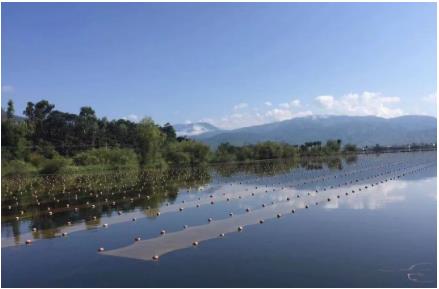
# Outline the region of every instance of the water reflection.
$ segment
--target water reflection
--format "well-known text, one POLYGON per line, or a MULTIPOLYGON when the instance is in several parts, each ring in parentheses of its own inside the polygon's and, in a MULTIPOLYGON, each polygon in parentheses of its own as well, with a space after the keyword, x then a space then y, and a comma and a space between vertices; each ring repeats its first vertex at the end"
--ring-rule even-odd
POLYGON ((33 234, 34 238, 47 238, 54 237, 59 231, 59 227, 84 221, 85 227, 90 228, 98 226, 102 217, 110 217, 117 211, 131 212, 139 208, 143 210, 158 208, 165 201, 171 202, 175 200, 180 190, 198 187, 210 181, 210 176, 206 167, 198 167, 185 169, 160 171, 133 171, 105 174, 62 176, 52 176, 28 178, 6 178, 2 180, 2 191, 5 192, 2 201, 2 230, 6 227, 11 227, 14 235, 18 238, 21 230, 29 231, 34 230, 33 234), (22 223, 27 224, 27 228, 23 228, 22 223))
MULTIPOLYGON (((314 158, 229 164, 181 169, 137 171, 123 171, 101 174, 35 177, 31 178, 2 178, 2 185, 2 247, 22 243, 27 239, 51 238, 66 233, 100 227, 104 224, 112 224, 125 222, 142 217, 157 218, 160 213, 175 213, 180 208, 193 208, 217 202, 237 202, 269 193, 272 202, 281 202, 296 195, 315 196, 315 192, 309 195, 309 191, 320 190, 329 194, 340 188, 370 182, 372 177, 376 178, 406 167, 412 168, 428 162, 433 163, 432 157, 421 153, 416 157, 405 155, 390 155, 364 157, 350 156, 343 158, 314 158), (175 203, 178 196, 183 197, 184 205, 175 203)), ((390 201, 401 200, 387 192, 378 192, 375 196, 368 199, 349 200, 347 204, 354 208, 378 208, 390 201)), ((335 195, 330 197, 335 201, 323 205, 328 208, 339 208, 339 202, 335 195)), ((294 202, 301 208, 306 206, 306 197, 294 202)))
MULTIPOLYGON (((408 182, 401 179, 402 174, 407 175, 417 174, 433 169, 433 165, 419 165, 396 173, 392 171, 372 177, 365 175, 353 185, 339 186, 328 189, 323 192, 309 192, 305 190, 279 190, 278 186, 274 188, 275 194, 270 194, 271 203, 263 204, 254 210, 246 210, 246 212, 223 219, 210 221, 206 224, 193 227, 162 236, 138 242, 128 246, 102 253, 108 255, 150 261, 155 260, 167 253, 197 245, 204 241, 215 238, 221 238, 230 233, 242 231, 248 225, 262 224, 269 219, 280 218, 286 215, 296 214, 303 210, 308 210, 323 204, 323 207, 333 209, 346 206, 355 209, 378 209, 394 202, 399 202, 405 200, 404 191, 408 186, 408 182), (373 187, 364 184, 375 183, 373 187), (381 183, 380 180, 390 180, 381 183)), ((435 179, 429 179, 420 184, 429 188, 435 187, 435 179)), ((252 188, 248 187, 244 191, 252 188)))
POLYGON ((386 205, 397 202, 401 202, 405 200, 405 195, 400 193, 408 186, 408 181, 400 181, 396 182, 390 182, 383 186, 378 190, 364 194, 358 195, 353 199, 342 199, 344 200, 337 199, 332 202, 325 204, 325 208, 332 209, 336 209, 341 207, 345 207, 351 209, 367 209, 372 210, 381 209, 385 207, 386 205))

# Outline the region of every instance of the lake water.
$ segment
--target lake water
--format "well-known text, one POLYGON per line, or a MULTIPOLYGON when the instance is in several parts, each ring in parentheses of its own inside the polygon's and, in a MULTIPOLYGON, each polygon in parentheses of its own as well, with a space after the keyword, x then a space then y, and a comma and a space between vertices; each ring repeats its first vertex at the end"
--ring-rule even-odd
POLYGON ((290 161, 268 161, 191 169, 178 169, 165 171, 96 173, 83 176, 47 176, 43 178, 2 179, 2 287, 436 287, 436 244, 437 185, 436 152, 359 155, 347 158, 315 159, 298 162, 290 161))

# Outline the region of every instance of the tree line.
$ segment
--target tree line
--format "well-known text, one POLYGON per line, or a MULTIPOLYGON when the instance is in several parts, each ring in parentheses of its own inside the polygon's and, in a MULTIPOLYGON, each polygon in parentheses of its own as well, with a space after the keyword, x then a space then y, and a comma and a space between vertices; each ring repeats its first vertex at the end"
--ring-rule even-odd
POLYGON ((356 147, 352 145, 341 146, 341 140, 330 140, 323 144, 319 142, 309 142, 300 146, 274 142, 265 142, 254 145, 236 146, 226 143, 220 145, 216 150, 212 150, 205 144, 183 137, 177 137, 175 130, 168 122, 162 127, 149 118, 145 118, 137 123, 125 119, 109 120, 105 117, 99 119, 92 107, 87 106, 81 107, 78 114, 63 112, 55 109, 55 105, 43 100, 36 103, 28 102, 23 113, 24 117, 16 117, 13 103, 11 99, 8 103, 4 118, 2 110, 2 168, 13 173, 19 171, 33 170, 42 173, 55 173, 66 167, 107 166, 117 168, 128 166, 151 167, 178 166, 192 166, 212 162, 222 162, 288 158, 292 158, 301 155, 328 155, 341 152, 356 152, 356 147))

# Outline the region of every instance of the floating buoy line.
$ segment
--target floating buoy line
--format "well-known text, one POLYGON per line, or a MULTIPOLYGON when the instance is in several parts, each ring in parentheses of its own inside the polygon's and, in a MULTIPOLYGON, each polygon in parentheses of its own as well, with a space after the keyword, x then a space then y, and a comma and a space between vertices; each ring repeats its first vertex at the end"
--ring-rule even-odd
MULTIPOLYGON (((374 166, 372 170, 370 167, 365 167, 353 172, 335 174, 330 176, 316 177, 305 180, 296 180, 295 183, 305 184, 309 185, 313 183, 325 182, 326 180, 337 179, 340 183, 326 186, 328 187, 318 188, 312 192, 307 192, 306 196, 313 196, 317 194, 321 191, 325 192, 327 190, 336 188, 339 189, 345 186, 356 184, 362 181, 372 180, 372 178, 384 178, 380 180, 357 188, 357 192, 376 186, 412 173, 433 166, 433 163, 429 164, 421 164, 412 167, 412 171, 408 170, 398 176, 398 172, 408 168, 401 165, 404 164, 414 165, 409 162, 396 162, 393 164, 387 164, 374 166), (371 174, 363 178, 358 177, 350 181, 343 182, 343 180, 354 175, 366 172, 374 172, 376 168, 380 168, 384 170, 377 174, 371 174)), ((249 188, 246 188, 247 193, 240 193, 237 198, 232 198, 232 195, 222 193, 208 195, 207 199, 211 199, 210 204, 214 206, 215 202, 236 199, 241 199, 244 197, 254 197, 258 195, 270 192, 262 186, 255 186, 255 191, 248 191, 249 188)), ((47 207, 47 215, 52 218, 60 209, 53 206, 47 207)), ((283 192, 288 193, 288 189, 295 185, 285 185, 281 188, 273 188, 272 192, 283 192)), ((82 207, 76 204, 71 207, 70 202, 63 206, 63 210, 72 210, 76 211, 82 207)), ((67 236, 68 232, 75 232, 75 226, 72 226, 72 222, 68 221, 66 225, 71 227, 71 231, 60 232, 60 236, 67 236)), ((91 209, 96 209, 97 205, 91 203, 87 200, 85 206, 91 209)), ((16 221, 21 221, 20 217, 26 213, 23 209, 19 211, 20 216, 15 217, 16 221)), ((34 226, 31 233, 39 233, 42 231, 34 226)), ((185 204, 189 208, 193 203, 183 200, 181 204, 185 204)), ((291 201, 290 195, 286 198, 278 202, 291 201)), ((115 201, 109 201, 107 197, 104 202, 109 202, 109 205, 117 202, 115 201)), ((119 216, 128 215, 119 210, 118 213, 119 216)), ((100 194, 96 194, 98 199, 104 195, 100 191, 100 194)), ((246 208, 247 214, 252 212, 251 208, 246 208)), ((97 216, 92 216, 91 220, 97 221, 97 216)), ((108 223, 99 226, 106 228, 108 227, 108 223)), ((155 216, 160 216, 161 211, 157 211, 155 216)), ((172 210, 164 210, 162 207, 163 212, 169 213, 172 210)), ((349 197, 349 192, 345 192, 344 195, 349 197)), ((311 203, 304 205, 308 209, 311 203)), ((138 194, 139 198, 145 198, 140 194, 138 194)), ((135 198, 127 198, 132 202, 135 198)), ((134 221, 138 218, 134 217, 130 219, 134 221)), ((7 209, 12 208, 12 205, 8 205, 7 209)), ((340 193, 335 198, 340 199, 340 193)), ((213 220, 209 218, 208 220, 210 224, 213 220)), ((318 202, 313 202, 313 204, 318 205, 318 202)), ((185 207, 180 207, 182 212, 185 207)), ((355 194, 355 190, 350 193, 355 194)), ((263 209, 266 204, 262 204, 263 209)), ((197 207, 201 206, 198 202, 197 207)), ((172 205, 166 207, 172 208, 172 205)), ((327 198, 329 202, 331 198, 327 198)), ((272 202, 271 206, 276 202, 272 202)), ((299 200, 300 195, 297 195, 299 200)), ((200 201, 204 200, 199 198, 200 201)), ((292 190, 296 191, 297 189, 292 190)))
MULTIPOLYGON (((105 254, 116 256, 128 257, 138 259, 147 260, 151 258, 146 255, 151 250, 156 252, 158 254, 150 255, 154 261, 156 257, 171 251, 185 248, 187 245, 183 243, 176 245, 178 239, 180 235, 178 234, 183 234, 180 230, 167 236, 171 239, 166 239, 165 242, 169 241, 171 243, 170 247, 166 247, 163 243, 154 245, 157 240, 155 239, 150 239, 143 241, 144 243, 138 246, 130 246, 123 248, 109 251, 105 254), (145 254, 144 249, 148 249, 145 254)), ((217 237, 224 237, 225 233, 215 234, 208 226, 212 225, 201 225, 196 227, 192 227, 191 229, 200 231, 204 230, 206 237, 205 239, 198 238, 198 239, 191 244, 195 246, 201 241, 217 237)), ((219 221, 215 226, 220 227, 229 221, 226 221, 231 219, 224 219, 219 221)), ((405 174, 411 174, 420 171, 420 168, 414 168, 414 169, 406 171, 405 174)), ((243 231, 245 225, 238 225, 235 230, 239 232, 243 231)), ((362 185, 358 185, 353 191, 359 190, 362 188, 366 189, 369 187, 362 185)), ((399 179, 402 175, 398 175, 389 179, 394 180, 399 179)), ((278 219, 282 216, 282 212, 275 215, 278 219)), ((258 223, 263 224, 265 220, 259 219, 258 223)), ((249 214, 258 213, 256 209, 255 211, 249 212, 249 214)), ((266 209, 259 209, 259 211, 263 211, 270 212, 266 209)), ((239 217, 245 218, 248 214, 244 214, 239 217)), ((320 195, 310 195, 311 197, 315 198, 320 195)), ((292 215, 296 212, 294 208, 291 211, 292 215)), ((305 205, 304 208, 310 208, 310 205, 305 205)), ((288 202, 284 202, 283 205, 288 205, 288 202)), ((328 202, 332 200, 327 197, 328 202)), ((318 206, 318 201, 314 203, 318 206)), ((194 235, 200 235, 195 232, 194 235)), ((322 196, 318 198, 326 198, 322 196)), ((181 237, 183 241, 185 238, 181 237)), ((232 227, 233 223, 229 226, 232 227)), ((228 233, 233 231, 227 231, 228 233)))
MULTIPOLYGON (((316 177, 318 178, 312 177, 304 181, 303 184, 312 183, 318 181, 322 181, 326 179, 328 179, 332 177, 331 175, 330 175, 326 177, 316 177)), ((55 209, 55 212, 63 212, 70 209, 70 204, 67 204, 66 207, 58 208, 55 209)), ((94 193, 90 192, 90 196, 92 196, 98 199, 102 196, 103 196, 103 192, 102 191, 99 193, 94 193)), ((96 208, 96 205, 92 204, 88 201, 87 200, 86 205, 81 205, 81 207, 85 208, 89 207, 94 208, 96 208)), ((126 194, 128 190, 122 190, 121 193, 126 194)), ((349 176, 349 174, 352 174, 357 172, 352 172, 350 173, 346 173, 345 176, 349 176)), ((60 199, 58 199, 55 196, 54 199, 59 203, 60 199)), ((141 194, 137 194, 139 199, 141 199, 142 198, 141 194)), ((150 199, 150 195, 146 195, 146 199, 150 199)), ((109 202, 108 198, 105 198, 105 203, 109 202)), ((116 205, 116 201, 112 201, 112 205, 116 205)), ((341 176, 333 175, 334 179, 341 176)), ((78 207, 75 207, 74 211, 78 211, 78 207)), ((77 195, 76 193, 75 195, 75 199, 78 200, 77 195)), ((37 195, 35 192, 35 196, 38 201, 37 195)), ((118 194, 112 193, 111 193, 112 196, 118 194)), ((129 200, 134 201, 134 197, 129 200)), ((383 167, 383 165, 379 165, 381 166, 375 166, 378 167, 383 167)), ((52 212, 48 214, 52 215, 54 213, 52 212)), ((39 202, 38 203, 40 205, 44 205, 39 202)), ((12 208, 9 204, 8 208, 12 208)), ((356 171, 361 173, 361 170, 356 171)), ((296 183, 301 183, 301 180, 296 183)), ((123 199, 126 199, 126 196, 124 196, 123 199)), ((365 169, 371 169, 366 167, 365 169)), ((66 192, 62 192, 63 195, 66 192)), ((399 164, 401 163, 397 163, 395 164, 399 164)), ((252 193, 253 195, 256 193, 252 193)))

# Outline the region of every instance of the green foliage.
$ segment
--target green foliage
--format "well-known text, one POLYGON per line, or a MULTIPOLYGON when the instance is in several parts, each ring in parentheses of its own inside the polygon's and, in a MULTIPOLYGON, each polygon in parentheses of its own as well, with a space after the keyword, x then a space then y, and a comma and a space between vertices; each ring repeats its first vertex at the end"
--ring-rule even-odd
POLYGON ((2 122, 1 131, 2 129, 2 153, 6 153, 6 158, 2 156, 2 160, 10 160, 14 159, 23 160, 30 152, 29 147, 29 143, 26 138, 26 134, 27 130, 26 124, 15 121, 13 118, 8 118, 6 121, 2 122))
POLYGON ((33 166, 38 167, 42 166, 42 165, 46 159, 41 154, 34 152, 29 155, 29 161, 33 166))
POLYGON ((29 133, 32 140, 34 144, 38 144, 38 142, 44 139, 45 129, 45 121, 55 106, 51 104, 46 100, 41 100, 35 104, 29 101, 26 108, 23 113, 27 116, 27 122, 29 129, 29 133))
POLYGON ((55 148, 52 144, 48 142, 43 140, 44 141, 40 141, 40 145, 36 147, 35 146, 34 152, 39 154, 43 156, 44 158, 51 159, 55 158, 59 156, 59 154, 55 149, 55 148))
POLYGON ((12 100, 9 100, 7 104, 7 108, 6 115, 8 120, 12 119, 14 118, 15 108, 14 110, 14 105, 12 100))
POLYGON ((227 162, 240 161, 261 160, 273 159, 286 158, 295 158, 298 154, 298 149, 296 146, 283 143, 279 143, 273 142, 268 141, 268 142, 259 143, 255 145, 248 145, 239 147, 231 145, 228 143, 224 143, 219 146, 216 150, 214 160, 217 162, 227 162))
POLYGON ((188 165, 192 166, 207 163, 209 158, 210 150, 208 146, 195 141, 187 140, 188 141, 175 142, 169 145, 167 153, 166 158, 168 162, 174 165, 184 166, 188 165))
POLYGON ((165 141, 165 136, 154 122, 148 118, 144 118, 137 126, 136 134, 137 140, 137 144, 136 148, 139 155, 139 163, 141 167, 148 166, 153 166, 160 165, 163 161, 161 154, 162 149, 165 141))
POLYGON ((346 144, 343 149, 343 152, 348 153, 354 153, 358 150, 357 149, 356 145, 350 144, 346 144))
POLYGON ((96 141, 96 137, 98 128, 98 124, 95 112, 91 107, 81 107, 77 125, 79 142, 80 145, 94 147, 96 141))
MULTIPOLYGON (((26 117, 26 121, 22 121, 14 116, 14 106, 12 101, 8 102, 6 119, 2 121, 2 168, 6 168, 11 173, 15 172, 19 173, 38 170, 42 173, 50 174, 66 171, 67 166, 70 171, 84 170, 84 166, 98 166, 116 168, 131 166, 165 169, 168 165, 194 167, 211 161, 218 162, 243 162, 255 160, 280 159, 293 159, 300 155, 305 156, 331 155, 340 153, 341 145, 341 140, 328 140, 324 146, 320 141, 306 143, 300 146, 268 141, 253 145, 235 146, 228 143, 221 144, 215 151, 211 151, 209 147, 199 142, 182 137, 177 137, 174 128, 168 122, 163 126, 156 125, 150 118, 143 119, 139 124, 124 119, 110 120, 105 118, 98 119, 93 108, 86 106, 81 108, 78 115, 54 110, 55 106, 46 100, 42 100, 36 103, 28 102, 23 113, 26 117), (72 159, 76 167, 68 166, 72 159)), ((345 145, 342 153, 352 153, 356 152, 356 147, 351 145, 345 145)))
MULTIPOLYGON (((74 156, 75 164, 80 166, 91 165, 101 165, 113 167, 132 166, 139 164, 143 167, 150 167, 163 168, 168 165, 164 155, 169 152, 168 148, 170 144, 178 142, 174 128, 168 123, 161 127, 157 125, 150 119, 144 119, 141 123, 136 123, 122 119, 109 121, 105 118, 98 119, 92 107, 81 107, 79 114, 73 114, 54 110, 55 106, 44 99, 35 103, 29 101, 23 113, 26 117, 26 122, 18 121, 13 117, 14 112, 13 101, 8 102, 7 117, 2 123, 2 161, 23 160, 38 168, 45 173, 50 173, 62 170, 64 165, 61 156, 66 158, 74 156)), ((204 162, 210 150, 202 144, 197 148, 193 143, 192 145, 182 145, 181 152, 176 152, 172 158, 176 163, 193 164, 204 162)))
POLYGON ((79 153, 72 158, 75 164, 80 166, 97 165, 106 165, 112 168, 118 168, 125 167, 131 165, 137 165, 137 156, 132 149, 114 148, 110 149, 102 148, 94 149, 79 153))
POLYGON ((215 153, 215 161, 220 162, 231 162, 236 161, 236 152, 239 148, 228 143, 223 143, 218 146, 218 147, 215 153))
POLYGON ((281 144, 273 142, 265 142, 257 144, 256 144, 254 148, 254 153, 255 159, 259 160, 274 159, 281 158, 282 156, 282 149, 281 144))
POLYGON ((335 140, 328 140, 324 146, 320 141, 312 142, 305 142, 307 143, 301 145, 299 150, 301 155, 304 156, 327 156, 336 154, 340 153, 341 145, 341 141, 342 140, 339 139, 335 140))
POLYGON ((20 176, 28 175, 34 172, 35 172, 35 168, 30 164, 20 160, 14 160, 6 162, 2 162, 2 176, 11 176, 15 175, 20 176))
POLYGON ((176 133, 174 128, 168 123, 166 123, 160 130, 165 134, 168 141, 172 141, 176 139, 176 133))
POLYGON ((169 163, 179 166, 186 166, 190 164, 191 162, 191 160, 190 155, 182 151, 175 151, 171 149, 171 150, 168 151, 166 157, 169 163))
POLYGON ((66 168, 68 164, 68 162, 65 158, 57 157, 59 158, 50 159, 46 159, 42 164, 42 166, 39 172, 42 174, 53 174, 62 173, 66 168))
POLYGON ((326 142, 326 146, 325 148, 327 153, 336 153, 340 151, 341 145, 341 140, 337 139, 339 140, 329 140, 326 142))

